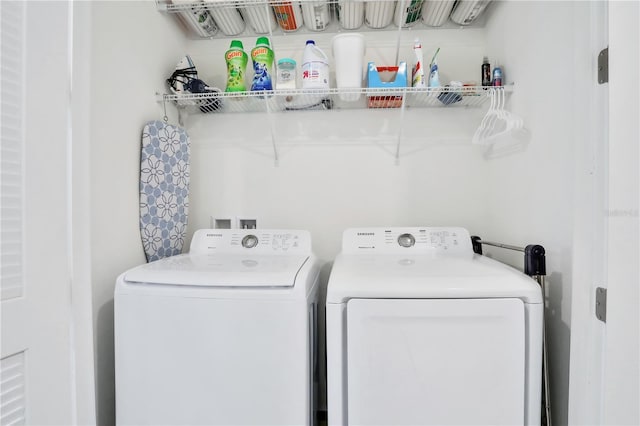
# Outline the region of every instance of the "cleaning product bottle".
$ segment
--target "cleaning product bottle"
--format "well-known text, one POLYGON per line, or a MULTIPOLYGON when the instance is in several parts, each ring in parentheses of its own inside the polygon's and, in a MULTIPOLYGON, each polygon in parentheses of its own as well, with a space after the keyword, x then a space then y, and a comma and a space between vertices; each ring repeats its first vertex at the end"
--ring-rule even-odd
POLYGON ((248 61, 248 55, 243 49, 243 43, 239 40, 232 40, 229 49, 225 54, 225 59, 227 66, 227 81, 226 92, 233 92, 246 91, 246 87, 244 75, 248 61))
POLYGON ((490 64, 488 58, 485 56, 483 59, 483 63, 481 67, 481 76, 482 86, 491 86, 492 84, 491 75, 490 64))
POLYGON ((412 69, 412 87, 426 87, 425 80, 423 60, 423 55, 421 43, 418 39, 415 39, 414 46, 415 64, 412 69))
POLYGON ((266 37, 259 37, 257 40, 256 45, 251 51, 251 58, 253 63, 254 75, 251 87, 251 91, 258 91, 273 90, 272 78, 273 74, 274 53, 270 46, 269 39, 266 37))
POLYGON ((294 31, 300 28, 303 22, 303 17, 300 2, 296 1, 278 1, 273 4, 273 7, 278 25, 285 31, 294 31))
POLYGON ((502 69, 500 66, 496 66, 493 71, 493 78, 492 85, 497 87, 502 86, 503 86, 503 74, 502 69))
POLYGON ((421 17, 424 0, 408 0, 406 1, 399 1, 396 3, 396 7, 394 15, 394 22, 397 27, 408 27, 419 21, 421 17))
POLYGON ((316 46, 314 40, 307 40, 303 55, 302 68, 302 88, 309 89, 329 89, 329 67, 328 58, 322 50, 316 46))
POLYGON ((430 66, 429 82, 428 86, 431 88, 435 88, 440 87, 439 74, 437 62, 437 55, 439 52, 440 48, 438 48, 435 53, 432 59, 430 66))
POLYGON ((307 2, 301 3, 302 7, 302 13, 304 24, 310 31, 324 31, 329 24, 331 19, 330 6, 328 0, 318 0, 320 1, 307 2))
POLYGON ((231 36, 239 34, 245 29, 245 22, 241 14, 236 8, 218 7, 211 4, 206 7, 214 20, 218 24, 218 28, 226 35, 231 36))

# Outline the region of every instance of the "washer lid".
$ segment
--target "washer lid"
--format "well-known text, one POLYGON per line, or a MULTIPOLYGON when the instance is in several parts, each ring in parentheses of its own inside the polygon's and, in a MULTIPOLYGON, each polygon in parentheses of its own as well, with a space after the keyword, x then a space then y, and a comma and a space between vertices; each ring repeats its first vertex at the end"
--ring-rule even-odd
POLYGON ((409 299, 518 298, 527 303, 542 303, 542 296, 540 287, 534 280, 513 268, 484 256, 472 254, 446 255, 438 253, 429 254, 409 254, 405 256, 396 254, 372 254, 368 255, 350 254, 342 254, 337 257, 332 270, 327 291, 327 303, 343 303, 350 299, 359 298, 382 299, 409 299))
POLYGON ((183 254, 142 265, 125 273, 124 279, 127 283, 220 287, 250 287, 254 288, 285 287, 293 287, 298 273, 309 257, 308 255, 266 255, 202 254, 183 254))

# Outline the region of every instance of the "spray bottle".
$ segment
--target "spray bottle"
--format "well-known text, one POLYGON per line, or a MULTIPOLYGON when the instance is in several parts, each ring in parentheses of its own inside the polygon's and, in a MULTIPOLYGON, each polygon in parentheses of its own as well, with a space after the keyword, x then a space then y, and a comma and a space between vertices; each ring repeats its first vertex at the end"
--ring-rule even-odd
POLYGON ((420 41, 417 39, 415 39, 414 44, 415 65, 412 69, 412 87, 418 87, 422 88, 426 87, 424 70, 423 57, 422 47, 420 41))

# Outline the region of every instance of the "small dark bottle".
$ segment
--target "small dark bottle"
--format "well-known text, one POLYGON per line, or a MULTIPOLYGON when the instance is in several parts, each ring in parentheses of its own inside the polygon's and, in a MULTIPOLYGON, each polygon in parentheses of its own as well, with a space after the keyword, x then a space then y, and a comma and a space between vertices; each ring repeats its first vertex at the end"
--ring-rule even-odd
POLYGON ((492 85, 490 64, 487 57, 483 57, 483 63, 481 69, 482 82, 482 86, 490 86, 492 85))

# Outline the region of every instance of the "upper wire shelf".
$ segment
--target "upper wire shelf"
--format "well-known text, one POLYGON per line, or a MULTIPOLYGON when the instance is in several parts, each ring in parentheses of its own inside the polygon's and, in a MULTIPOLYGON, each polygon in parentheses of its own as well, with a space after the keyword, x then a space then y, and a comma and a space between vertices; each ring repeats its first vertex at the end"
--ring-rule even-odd
MULTIPOLYGON (((292 0, 211 0, 204 2, 200 1, 173 3, 169 1, 157 0, 157 7, 159 10, 171 13, 175 13, 192 10, 194 8, 202 7, 233 8, 268 4, 269 5, 274 6, 282 5, 290 2, 292 0)), ((296 0, 301 3, 317 1, 318 0, 296 0)), ((328 0, 329 3, 337 3, 337 0, 328 0)), ((390 0, 377 0, 380 1, 392 1, 390 0)))
MULTIPOLYGON (((155 0, 158 11, 172 14, 180 21, 189 38, 202 39, 222 39, 245 35, 267 35, 272 36, 289 34, 330 33, 357 31, 361 32, 418 29, 446 29, 484 26, 485 20, 484 14, 474 16, 473 20, 462 25, 449 19, 449 11, 439 11, 446 6, 433 6, 439 15, 434 15, 427 19, 419 16, 412 22, 399 27, 399 23, 392 19, 397 3, 413 4, 413 0, 226 0, 180 1, 162 0, 155 0), (365 20, 365 6, 367 11, 365 20)), ((453 4, 453 0, 443 2, 453 4)))
POLYGON ((294 89, 246 92, 214 92, 194 94, 189 93, 179 94, 158 94, 159 102, 173 102, 180 108, 192 112, 214 113, 253 112, 281 112, 307 110, 382 109, 415 108, 439 108, 479 107, 490 101, 493 94, 500 90, 507 94, 512 91, 512 86, 496 87, 466 86, 461 88, 442 87, 438 88, 359 88, 347 89, 343 88, 319 89, 294 89))

